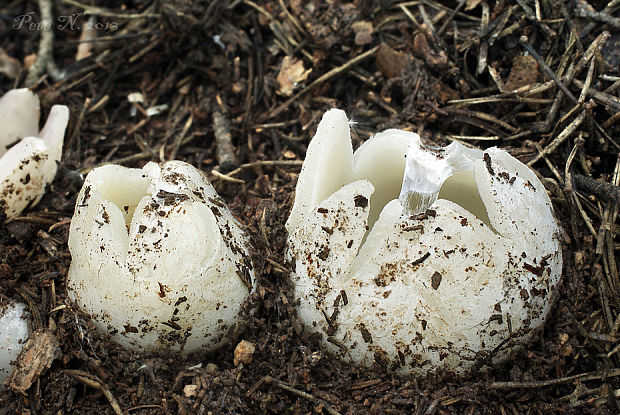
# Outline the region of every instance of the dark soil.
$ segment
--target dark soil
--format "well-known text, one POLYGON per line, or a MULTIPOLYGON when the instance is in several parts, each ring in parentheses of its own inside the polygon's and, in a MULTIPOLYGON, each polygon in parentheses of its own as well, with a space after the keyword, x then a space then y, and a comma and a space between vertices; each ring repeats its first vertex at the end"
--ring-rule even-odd
POLYGON ((100 9, 72 1, 53 2, 53 58, 61 74, 46 70, 28 80, 26 65, 38 53, 42 31, 17 18, 33 11, 32 22, 40 22, 39 1, 10 1, 0 4, 0 46, 16 63, 1 55, 0 92, 28 85, 40 95, 43 119, 53 104, 66 104, 72 111, 61 165, 43 200, 17 218, 0 223, 0 295, 26 302, 33 317, 33 329, 47 328, 59 341, 60 351, 51 365, 23 395, 9 391, 0 393, 0 414, 235 414, 239 413, 508 414, 618 414, 620 390, 620 283, 617 266, 617 206, 620 177, 618 120, 620 112, 620 33, 616 2, 539 0, 408 2, 358 0, 306 1, 110 0, 100 9), (418 132, 429 144, 444 145, 455 138, 481 148, 500 146, 537 171, 551 195, 562 230, 565 275, 544 331, 509 363, 459 378, 448 374, 429 374, 427 378, 398 377, 377 367, 370 370, 351 367, 323 353, 297 320, 284 257, 286 233, 284 227, 304 151, 323 112, 332 107, 343 108, 354 121, 355 147, 376 132, 393 127, 418 132), (67 300, 65 280, 71 259, 67 246, 70 218, 84 175, 95 166, 110 162, 132 167, 169 159, 181 159, 205 171, 222 197, 252 235, 259 286, 255 298, 257 311, 237 340, 215 353, 189 356, 144 356, 123 350, 96 332, 87 317, 67 300), (91 56, 76 62, 77 43, 90 15, 96 37, 91 56), (252 362, 234 367, 232 350, 241 338, 257 346, 252 362), (309 74, 295 72, 285 57, 300 61, 309 74), (126 96, 141 91, 146 102, 132 105, 126 96), (148 116, 146 109, 167 104, 162 112, 148 116), (234 154, 224 148, 229 133, 234 154))

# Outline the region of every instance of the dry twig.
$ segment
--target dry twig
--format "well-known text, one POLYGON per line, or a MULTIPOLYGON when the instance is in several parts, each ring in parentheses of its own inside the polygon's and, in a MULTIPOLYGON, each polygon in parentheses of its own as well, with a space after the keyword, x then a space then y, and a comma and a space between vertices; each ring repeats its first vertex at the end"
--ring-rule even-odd
POLYGON ((230 131, 230 123, 219 109, 215 109, 213 113, 213 124, 214 134, 217 146, 216 153, 216 157, 223 174, 234 169, 239 166, 235 153, 235 149, 232 142, 232 137, 230 131))
POLYGON ((620 187, 614 185, 603 181, 599 181, 585 176, 576 174, 573 178, 575 186, 579 189, 595 196, 602 200, 607 202, 620 203, 620 187))
POLYGON ((88 386, 101 391, 104 395, 110 404, 116 415, 123 415, 124 413, 121 408, 118 402, 108 387, 97 377, 87 372, 79 370, 64 370, 63 373, 70 376, 84 384, 88 386))
POLYGON ((283 390, 284 390, 309 401, 313 402, 323 408, 328 414, 333 415, 340 415, 340 413, 334 409, 331 405, 322 399, 314 397, 313 395, 290 386, 286 383, 277 379, 267 376, 263 377, 265 383, 269 383, 278 387, 283 390))
POLYGON ((62 79, 64 75, 57 67, 53 58, 54 28, 55 27, 52 12, 52 4, 51 0, 38 0, 38 3, 41 15, 41 26, 39 47, 36 61, 30 68, 25 82, 27 86, 31 86, 35 84, 42 75, 46 72, 56 81, 62 79))
POLYGON ((268 113, 264 120, 273 118, 280 114, 289 107, 291 103, 292 103, 310 91, 315 87, 322 84, 327 81, 332 79, 347 71, 349 69, 375 54, 378 50, 380 46, 375 46, 375 47, 361 54, 342 65, 331 70, 315 80, 299 92, 273 110, 268 113))
POLYGON ((620 368, 616 368, 608 371, 603 370, 559 378, 542 381, 531 381, 515 382, 511 381, 501 382, 492 382, 487 386, 493 389, 525 389, 540 388, 570 382, 583 382, 592 380, 603 379, 620 376, 620 368))

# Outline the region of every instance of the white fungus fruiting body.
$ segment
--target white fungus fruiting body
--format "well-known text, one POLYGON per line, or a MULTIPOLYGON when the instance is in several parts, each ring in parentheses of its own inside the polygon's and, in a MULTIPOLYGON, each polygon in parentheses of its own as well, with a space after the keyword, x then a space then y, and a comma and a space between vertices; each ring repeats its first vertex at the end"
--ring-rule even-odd
POLYGON ((0 299, 0 391, 4 389, 4 382, 11 373, 13 369, 13 363, 17 358, 28 338, 29 333, 26 308, 24 304, 11 301, 7 302, 0 299))
POLYGON ((198 349, 211 350, 227 342, 229 336, 241 322, 244 303, 255 286, 255 281, 244 232, 203 174, 187 163, 173 161, 160 165, 150 162, 141 170, 112 165, 94 169, 87 177, 76 202, 76 210, 71 223, 69 241, 72 261, 68 275, 69 296, 84 310, 90 313, 96 325, 120 344, 132 349, 149 350, 182 350, 188 352, 198 349))
POLYGON ((56 105, 52 107, 44 128, 40 132, 38 127, 40 110, 38 97, 27 89, 10 90, 0 100, 0 216, 11 218, 17 216, 28 206, 37 204, 45 192, 45 186, 53 180, 61 157, 64 135, 70 112, 66 106, 56 105))
POLYGON ((550 309, 554 290, 561 276, 561 253, 558 228, 549 198, 541 182, 531 170, 503 150, 492 148, 485 151, 467 149, 456 142, 444 148, 423 147, 418 134, 393 129, 374 135, 353 154, 346 114, 336 109, 325 114, 309 147, 297 185, 295 202, 287 224, 290 254, 295 263, 294 282, 296 297, 300 299, 299 313, 309 330, 319 334, 325 348, 348 361, 368 366, 374 363, 404 373, 422 374, 441 368, 461 373, 478 362, 499 362, 524 343, 543 322, 550 309))

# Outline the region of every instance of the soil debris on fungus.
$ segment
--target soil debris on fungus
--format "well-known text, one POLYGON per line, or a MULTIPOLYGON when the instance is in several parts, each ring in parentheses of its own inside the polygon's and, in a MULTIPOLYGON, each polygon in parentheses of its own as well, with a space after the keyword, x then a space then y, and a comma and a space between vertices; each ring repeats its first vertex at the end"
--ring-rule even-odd
POLYGON ((68 297, 84 311, 90 313, 96 326, 124 347, 136 350, 151 350, 166 349, 187 352, 199 350, 209 351, 229 342, 242 324, 242 310, 255 286, 254 271, 249 257, 247 236, 225 205, 217 208, 211 203, 219 197, 204 175, 191 165, 180 161, 172 161, 161 164, 149 162, 141 169, 131 169, 116 165, 107 165, 91 170, 77 200, 87 199, 82 195, 88 192, 89 197, 86 203, 78 203, 71 223, 68 244, 73 259, 67 275, 68 297))
MULTIPOLYGON (((7 413, 56 414, 261 414, 265 413, 484 414, 617 414, 620 385, 620 280, 618 274, 619 117, 617 1, 554 2, 547 0, 385 2, 381 1, 217 1, 199 0, 86 2, 88 1, 0 1, 3 59, 13 61, 15 78, 0 75, 0 94, 27 86, 40 97, 43 120, 53 105, 66 105, 71 113, 57 173, 38 204, 31 204, 12 220, 0 211, 0 298, 23 303, 31 317, 32 333, 46 328, 58 339, 59 355, 23 395, 7 390, 0 392, 0 408, 7 413), (513 358, 483 371, 476 366, 458 378, 451 372, 434 373, 419 379, 395 375, 379 350, 369 369, 359 369, 330 355, 299 320, 289 277, 293 265, 284 258, 287 234, 284 228, 307 147, 325 110, 343 107, 350 117, 354 150, 377 132, 394 128, 418 133, 429 146, 444 147, 454 141, 482 150, 497 146, 534 169, 551 201, 559 224, 564 272, 543 330, 532 333, 533 341, 513 358), (251 237, 248 259, 253 262, 257 286, 247 306, 246 328, 221 349, 179 357, 171 353, 145 355, 123 349, 96 330, 92 320, 69 301, 66 276, 72 259, 67 244, 70 222, 84 177, 94 168, 111 163, 133 168, 176 159, 206 171, 217 192, 251 237), (280 95, 277 77, 285 57, 311 71, 293 87, 291 96, 280 95), (234 366, 234 347, 243 339, 256 345, 251 364, 234 366), (75 61, 83 30, 94 36, 88 56, 75 61), (215 112, 221 112, 228 126, 215 132, 215 112), (25 80, 33 62, 38 62, 31 84, 25 80), (128 102, 128 95, 142 93, 142 102, 128 102), (224 168, 221 153, 237 163, 224 168)), ((474 255, 470 247, 444 253, 427 246, 409 259, 420 267, 436 256, 474 255)), ((488 326, 518 326, 503 304, 495 305, 488 326)), ((420 232, 450 235, 429 226, 430 216, 408 221, 412 237, 420 232)), ((155 280, 154 298, 172 301, 180 311, 190 303, 161 290, 155 280)), ((523 252, 515 252, 504 261, 518 261, 536 270, 544 266, 542 258, 518 258, 523 252)), ((344 288, 338 304, 340 312, 355 300, 356 293, 344 288)), ((545 286, 528 291, 529 299, 553 295, 545 286)), ((511 173, 507 183, 495 168, 497 181, 525 189, 511 173)), ((420 315, 420 337, 434 327, 420 315)), ((425 363, 403 346, 402 359, 425 363)), ((436 293, 443 293, 448 276, 436 267, 443 277, 436 293)), ((356 251, 351 237, 343 241, 344 249, 356 251)), ((328 338, 338 349, 348 348, 335 337, 328 338)), ((146 321, 127 329, 148 330, 146 321)), ((173 314, 163 321, 177 325, 173 314)), ((336 233, 341 223, 326 226, 336 233)), ((324 309, 331 318, 332 301, 324 309)), ((337 211, 320 212, 331 218, 337 211)), ((146 237, 152 230, 139 228, 146 237)))
POLYGON ((61 156, 65 131, 69 117, 69 109, 63 105, 53 106, 44 127, 39 131, 39 98, 26 88, 10 90, 0 98, 0 214, 12 218, 17 216, 26 208, 37 204, 43 195, 46 187, 54 179, 61 156))
POLYGON ((418 134, 392 129, 377 134, 352 151, 348 119, 342 110, 332 109, 325 113, 309 146, 297 183, 293 207, 286 225, 289 235, 289 250, 295 268, 291 276, 300 317, 307 329, 323 340, 322 346, 335 356, 356 365, 369 366, 375 363, 401 374, 427 375, 431 371, 451 371, 459 375, 478 364, 482 367, 510 359, 517 349, 526 347, 534 332, 542 326, 551 308, 562 270, 559 230, 550 200, 542 184, 532 170, 502 150, 492 146, 484 151, 467 148, 456 142, 440 149, 422 145, 418 134), (511 325, 487 324, 495 313, 493 304, 503 305, 506 319, 512 318, 511 325), (533 189, 513 186, 497 179, 496 170, 518 177, 518 184, 531 183, 533 189), (347 307, 339 305, 339 294, 343 289, 349 292, 351 299, 347 307), (545 290, 550 294, 533 298, 522 293, 545 290), (335 213, 331 215, 321 215, 316 206, 335 213), (354 239, 354 249, 343 248, 349 239, 354 239), (422 260, 417 256, 426 249, 432 250, 422 260), (440 228, 440 233, 424 231, 425 225, 433 229, 440 228), (525 259, 540 264, 540 269, 528 265, 525 259), (324 227, 336 228, 332 233, 321 232, 324 227), (523 251, 525 257, 513 257, 515 251, 523 251), (324 162, 337 159, 340 163, 329 165, 324 162), (345 349, 333 344, 336 339, 345 349), (316 200, 307 195, 321 195, 316 200))

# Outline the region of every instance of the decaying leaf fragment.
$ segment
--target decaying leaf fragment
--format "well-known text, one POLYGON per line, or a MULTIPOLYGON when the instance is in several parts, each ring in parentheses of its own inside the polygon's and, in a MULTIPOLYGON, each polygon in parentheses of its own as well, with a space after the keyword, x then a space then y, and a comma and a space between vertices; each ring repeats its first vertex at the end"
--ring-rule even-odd
POLYGON ((48 369, 54 360, 59 357, 60 350, 58 341, 55 335, 47 329, 42 329, 35 332, 29 339, 25 345, 16 362, 14 370, 6 382, 8 386, 13 392, 25 395, 25 393, 44 371, 48 369))
POLYGON ((312 69, 305 69, 302 61, 294 58, 292 60, 289 56, 285 56, 282 61, 280 71, 276 79, 279 85, 279 93, 286 96, 291 96, 298 83, 299 83, 307 79, 308 76, 312 69))

